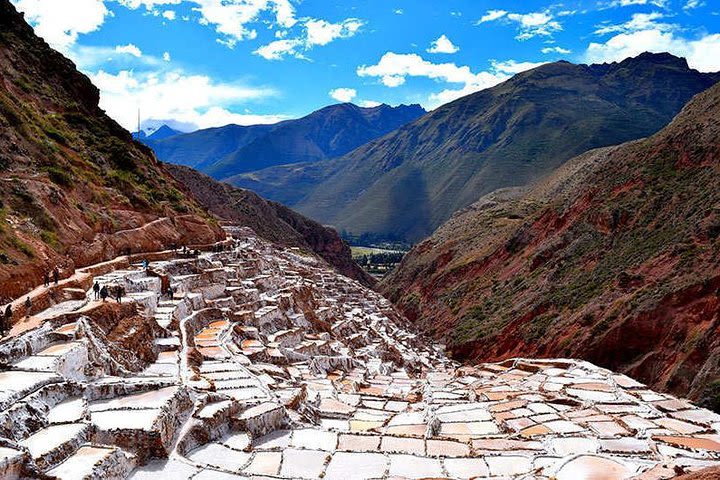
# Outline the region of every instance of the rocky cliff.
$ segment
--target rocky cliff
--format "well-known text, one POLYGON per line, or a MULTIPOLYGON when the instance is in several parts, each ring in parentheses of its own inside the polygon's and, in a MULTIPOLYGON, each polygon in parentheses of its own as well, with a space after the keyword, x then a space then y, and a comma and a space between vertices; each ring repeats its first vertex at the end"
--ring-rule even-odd
POLYGON ((429 333, 446 340, 454 357, 468 361, 501 359, 515 355, 580 357, 632 375, 655 387, 705 401, 710 407, 720 408, 720 230, 720 84, 696 96, 668 127, 650 138, 590 152, 573 159, 546 181, 527 189, 507 189, 492 193, 456 215, 406 256, 398 270, 382 282, 382 291, 429 333))

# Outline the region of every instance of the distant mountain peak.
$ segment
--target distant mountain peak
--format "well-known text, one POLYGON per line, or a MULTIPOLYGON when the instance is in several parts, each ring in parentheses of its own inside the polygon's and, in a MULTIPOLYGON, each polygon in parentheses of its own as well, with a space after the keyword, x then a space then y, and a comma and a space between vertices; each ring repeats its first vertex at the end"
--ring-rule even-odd
POLYGON ((688 64, 686 58, 676 56, 666 52, 659 53, 645 52, 634 57, 630 57, 610 65, 619 68, 639 68, 653 66, 662 66, 684 71, 690 69, 688 64))
POLYGON ((147 134, 147 138, 157 140, 168 138, 183 133, 183 132, 174 129, 170 127, 165 123, 158 128, 148 135, 147 134))

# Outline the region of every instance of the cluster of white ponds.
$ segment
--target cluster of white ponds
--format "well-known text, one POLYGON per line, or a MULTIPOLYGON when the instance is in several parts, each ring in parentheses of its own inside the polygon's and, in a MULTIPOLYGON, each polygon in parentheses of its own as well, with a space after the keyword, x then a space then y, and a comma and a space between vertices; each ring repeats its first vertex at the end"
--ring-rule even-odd
POLYGON ((720 464, 720 416, 669 395, 653 392, 634 380, 581 361, 516 359, 464 368, 446 359, 441 346, 425 341, 380 295, 333 271, 315 256, 269 244, 245 232, 230 251, 151 262, 147 270, 139 267, 109 272, 95 279, 102 284, 124 285, 127 295, 120 306, 92 300, 92 290, 82 298, 59 303, 41 313, 39 326, 0 342, 0 478, 87 479, 144 478, 201 479, 266 478, 342 479, 471 478, 479 477, 580 479, 589 478, 671 478, 678 473, 720 464), (170 285, 176 293, 172 299, 160 295, 170 285))

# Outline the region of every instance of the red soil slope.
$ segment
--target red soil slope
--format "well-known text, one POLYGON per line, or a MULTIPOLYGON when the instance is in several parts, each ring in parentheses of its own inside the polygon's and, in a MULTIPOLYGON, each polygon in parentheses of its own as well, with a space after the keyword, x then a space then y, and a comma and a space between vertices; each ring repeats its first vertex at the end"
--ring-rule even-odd
POLYGON ((454 357, 470 361, 500 359, 515 356, 575 356, 627 373, 660 389, 702 400, 710 407, 720 408, 720 156, 720 84, 696 96, 669 126, 651 138, 589 152, 571 161, 545 181, 530 188, 494 192, 455 216, 407 255, 397 271, 382 281, 381 290, 428 332, 445 341, 454 357))

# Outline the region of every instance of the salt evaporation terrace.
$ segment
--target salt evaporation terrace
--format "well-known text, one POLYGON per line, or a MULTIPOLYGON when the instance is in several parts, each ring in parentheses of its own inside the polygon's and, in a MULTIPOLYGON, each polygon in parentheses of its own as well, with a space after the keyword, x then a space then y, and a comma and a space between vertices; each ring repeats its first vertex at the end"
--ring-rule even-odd
POLYGON ((381 296, 332 271, 322 262, 297 250, 275 247, 241 230, 232 251, 205 253, 198 258, 151 262, 152 276, 139 268, 115 271, 97 279, 102 283, 122 283, 129 293, 122 306, 77 299, 59 304, 44 312, 42 325, 0 344, 0 411, 0 477, 7 478, 110 479, 114 478, 229 479, 240 478, 371 479, 500 477, 504 478, 611 479, 629 478, 658 479, 720 463, 720 416, 669 395, 655 393, 636 381, 582 361, 517 359, 465 368, 448 360, 440 349, 412 333, 409 324, 381 296), (124 315, 136 315, 137 326, 113 333, 124 315), (178 293, 174 300, 158 299, 163 283, 173 285, 178 293))

